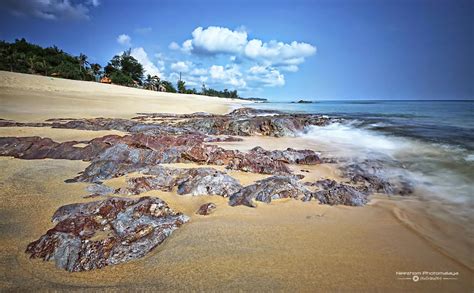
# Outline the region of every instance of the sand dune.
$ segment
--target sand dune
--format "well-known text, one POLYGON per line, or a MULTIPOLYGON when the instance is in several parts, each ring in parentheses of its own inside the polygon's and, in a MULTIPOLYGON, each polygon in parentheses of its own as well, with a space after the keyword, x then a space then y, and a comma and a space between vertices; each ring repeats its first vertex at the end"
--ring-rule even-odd
MULTIPOLYGON (((181 94, 157 92, 115 85, 102 84, 95 82, 88 82, 32 75, 0 71, 0 118, 21 121, 42 121, 49 118, 71 117, 76 118, 102 117, 125 118, 131 118, 138 112, 189 113, 201 111, 213 113, 224 113, 237 103, 229 99, 196 95, 181 94)), ((245 100, 238 103, 247 103, 245 100)))

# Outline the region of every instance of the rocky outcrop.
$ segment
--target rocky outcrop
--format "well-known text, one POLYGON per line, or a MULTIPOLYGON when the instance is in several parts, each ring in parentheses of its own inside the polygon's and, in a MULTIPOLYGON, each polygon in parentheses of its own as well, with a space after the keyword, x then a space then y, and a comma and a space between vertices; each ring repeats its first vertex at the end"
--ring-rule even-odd
POLYGON ((103 268, 110 265, 114 265, 142 257, 164 241, 171 233, 189 220, 187 216, 177 213, 170 209, 166 203, 158 198, 143 197, 138 199, 130 199, 113 197, 102 201, 67 205, 58 209, 52 219, 57 225, 37 240, 29 244, 26 251, 33 258, 40 258, 44 260, 53 260, 57 267, 73 272, 84 271, 103 268))
POLYGON ((217 195, 227 197, 236 192, 242 188, 241 184, 234 178, 224 173, 211 168, 198 168, 194 169, 189 169, 180 175, 176 182, 178 194, 203 195, 217 195))
POLYGON ((279 137, 287 135, 292 135, 303 130, 308 125, 325 125, 329 123, 330 119, 324 116, 311 114, 290 114, 269 110, 261 110, 249 108, 241 108, 225 115, 215 115, 207 113, 179 114, 153 113, 147 114, 143 113, 131 120, 112 118, 95 118, 85 119, 63 118, 50 119, 44 123, 21 123, 8 120, 0 120, 0 127, 27 126, 46 127, 91 130, 116 130, 133 133, 142 133, 150 135, 170 134, 177 135, 198 133, 208 135, 235 135, 240 136, 261 135, 279 137))
MULTIPOLYGON (((365 161, 348 164, 342 167, 343 172, 345 177, 349 178, 350 182, 356 185, 360 190, 371 193, 374 192, 392 195, 408 195, 413 193, 413 186, 409 179, 399 174, 386 174, 385 167, 389 165, 389 161, 365 160, 365 161)), ((393 169, 403 170, 403 166, 393 166, 393 169)))
POLYGON ((295 176, 274 176, 258 181, 254 184, 247 186, 230 196, 229 203, 230 206, 245 205, 251 207, 255 207, 253 200, 269 203, 274 199, 291 198, 298 199, 302 199, 306 197, 311 196, 311 192, 302 184, 298 180, 295 176))
POLYGON ((214 203, 210 202, 211 203, 206 203, 200 206, 201 207, 197 210, 196 214, 203 215, 208 215, 212 213, 217 207, 214 203))
POLYGON ((365 205, 368 201, 367 194, 359 191, 353 187, 345 184, 339 183, 333 180, 326 179, 321 181, 316 182, 316 186, 319 186, 323 189, 312 193, 310 197, 305 197, 304 200, 307 201, 313 198, 317 199, 321 204, 337 205, 360 206, 365 205))
POLYGON ((231 150, 226 150, 218 146, 205 144, 205 136, 196 134, 180 135, 169 135, 151 136, 140 133, 132 135, 122 136, 110 135, 84 142, 86 147, 76 147, 78 141, 59 143, 47 138, 34 137, 6 138, 0 138, 0 155, 9 156, 25 159, 39 159, 48 158, 92 161, 90 165, 78 176, 69 182, 98 182, 132 172, 140 171, 144 168, 162 163, 193 162, 203 164, 226 165, 228 169, 267 174, 287 174, 291 172, 286 163, 305 164, 315 164, 320 162, 317 154, 309 150, 300 151, 289 149, 282 151, 266 151, 261 148, 256 148, 247 153, 231 150))
POLYGON ((189 194, 194 196, 203 195, 217 195, 227 197, 241 189, 242 187, 238 181, 232 177, 220 171, 210 168, 180 169, 165 168, 160 166, 156 166, 145 171, 145 173, 154 175, 127 179, 127 187, 117 190, 117 193, 124 194, 138 194, 152 190, 172 191, 173 187, 177 187, 177 193, 181 195, 189 194))

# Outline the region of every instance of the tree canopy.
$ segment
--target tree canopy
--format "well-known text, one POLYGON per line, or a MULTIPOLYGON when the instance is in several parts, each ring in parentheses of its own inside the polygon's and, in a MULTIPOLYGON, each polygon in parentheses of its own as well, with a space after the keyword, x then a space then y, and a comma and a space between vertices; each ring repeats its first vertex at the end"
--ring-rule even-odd
POLYGON ((57 76, 70 79, 89 80, 94 80, 94 77, 90 70, 89 64, 87 61, 87 56, 83 54, 77 57, 71 55, 54 46, 45 48, 29 43, 23 38, 11 43, 0 41, 0 70, 11 71, 25 73, 57 76))
MULTIPOLYGON (((203 86, 200 92, 195 89, 186 89, 186 84, 184 80, 179 80, 176 89, 171 82, 164 80, 157 76, 148 76, 144 79, 144 67, 131 54, 131 49, 124 52, 120 55, 115 55, 107 64, 103 69, 99 63, 90 63, 87 56, 81 52, 78 57, 67 53, 55 46, 45 48, 28 42, 23 38, 18 39, 11 43, 4 41, 0 41, 0 70, 24 73, 45 75, 71 79, 93 81, 99 81, 104 74, 112 80, 112 83, 129 86, 137 86, 156 91, 164 89, 168 92, 176 93, 177 92, 191 94, 195 94, 237 99, 243 99, 238 95, 237 90, 231 90, 225 89, 221 91, 203 86)), ((263 100, 254 98, 254 100, 263 100)))
POLYGON ((104 68, 105 74, 109 76, 113 83, 123 85, 132 85, 135 83, 142 85, 142 81, 144 73, 143 66, 131 55, 131 51, 127 50, 120 55, 115 55, 108 63, 104 68))

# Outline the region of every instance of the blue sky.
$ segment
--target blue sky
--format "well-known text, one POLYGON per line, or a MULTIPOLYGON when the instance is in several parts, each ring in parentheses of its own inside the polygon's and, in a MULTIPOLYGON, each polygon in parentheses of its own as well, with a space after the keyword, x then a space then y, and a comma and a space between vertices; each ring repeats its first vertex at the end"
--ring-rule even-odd
POLYGON ((85 53, 93 61, 104 65, 115 54, 129 48, 150 73, 175 82, 179 71, 189 87, 200 88, 202 83, 215 88, 237 89, 243 96, 265 97, 274 100, 317 99, 472 99, 474 95, 474 1, 453 0, 419 1, 364 0, 290 1, 201 1, 49 0, 1 0, 0 5, 0 39, 11 41, 23 37, 31 42, 46 46, 56 45, 73 54, 85 53))

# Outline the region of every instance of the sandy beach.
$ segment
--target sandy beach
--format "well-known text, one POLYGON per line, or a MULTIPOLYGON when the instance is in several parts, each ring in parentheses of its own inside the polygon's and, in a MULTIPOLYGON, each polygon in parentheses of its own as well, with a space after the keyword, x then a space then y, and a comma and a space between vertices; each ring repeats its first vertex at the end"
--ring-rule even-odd
MULTIPOLYGON (((127 292, 132 290, 155 291, 351 291, 355 288, 360 291, 437 292, 471 292, 473 287, 473 265, 472 240, 446 239, 445 231, 459 232, 454 225, 434 223, 423 212, 424 204, 412 199, 375 194, 367 205, 359 207, 321 205, 315 201, 308 202, 286 199, 273 201, 269 204, 258 203, 257 208, 228 206, 228 199, 217 196, 183 196, 174 192, 150 191, 142 195, 157 196, 165 201, 175 210, 190 216, 190 221, 171 235, 167 240, 143 258, 93 271, 70 273, 55 267, 54 263, 30 258, 24 252, 27 245, 52 228, 51 216, 61 205, 98 200, 85 198, 87 183, 63 183, 85 169, 90 163, 81 161, 45 159, 39 160, 24 160, 0 156, 0 197, 2 204, 0 208, 0 290, 28 291, 75 290, 94 291, 104 289, 127 292), (456 280, 424 281, 402 280, 396 272, 459 272, 456 280), (217 210, 207 217, 194 214, 200 205, 210 201, 216 203, 217 210)), ((142 112, 173 113, 206 112, 223 115, 240 106, 242 102, 210 97, 155 92, 119 86, 68 80, 0 71, 0 118, 23 122, 42 122, 51 118, 131 118, 142 112)), ((58 142, 88 140, 110 134, 123 136, 128 133, 112 130, 98 131, 39 127, 2 127, 0 137, 20 137, 33 136, 48 137, 58 142)), ((215 143, 225 148, 247 151, 258 145, 266 149, 305 148, 321 151, 319 147, 301 138, 244 137, 244 141, 215 143)), ((290 166, 293 173, 305 175, 304 182, 327 178, 339 180, 341 175, 334 164, 325 163, 316 165, 290 166)), ((239 171, 226 171, 244 186, 269 176, 239 171)), ((128 175, 107 180, 103 184, 118 188, 124 185, 128 175)), ((192 164, 173 164, 172 167, 200 167, 192 164)), ((224 166, 210 166, 223 171, 224 166)))

